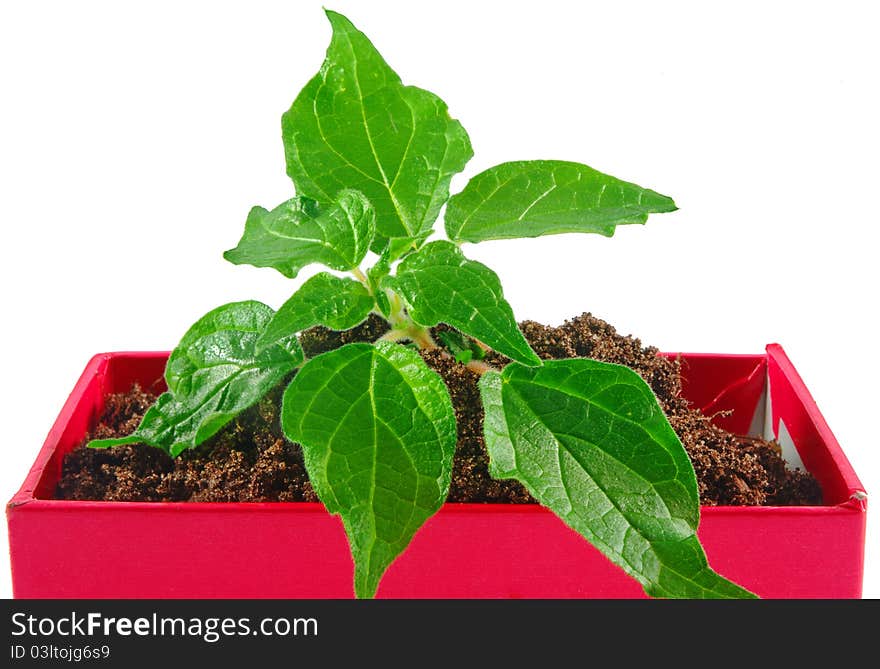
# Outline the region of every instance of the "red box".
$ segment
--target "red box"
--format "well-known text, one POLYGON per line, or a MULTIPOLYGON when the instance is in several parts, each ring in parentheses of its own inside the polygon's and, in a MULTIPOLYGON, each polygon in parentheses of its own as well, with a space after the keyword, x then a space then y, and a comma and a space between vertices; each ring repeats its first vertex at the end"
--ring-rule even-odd
MULTIPOLYGON (((111 353, 97 355, 90 361, 61 412, 24 483, 7 508, 14 596, 28 598, 208 598, 339 598, 352 596, 352 564, 341 522, 317 503, 163 503, 64 501, 52 499, 64 455, 79 443, 102 408, 105 393, 126 391, 134 380, 147 387, 162 376, 167 353, 111 353)), ((822 507, 703 507, 699 534, 713 568, 765 598, 861 596, 866 512, 866 493, 801 380, 780 346, 770 344, 763 355, 682 354, 684 395, 708 414, 731 408, 733 414, 718 421, 730 430, 778 435, 791 460, 799 458, 819 480, 826 500, 822 507)), ((589 597, 643 597, 640 587, 546 509, 529 505, 447 504, 417 533, 408 550, 390 567, 377 592, 382 597, 503 597, 526 598, 589 597)))

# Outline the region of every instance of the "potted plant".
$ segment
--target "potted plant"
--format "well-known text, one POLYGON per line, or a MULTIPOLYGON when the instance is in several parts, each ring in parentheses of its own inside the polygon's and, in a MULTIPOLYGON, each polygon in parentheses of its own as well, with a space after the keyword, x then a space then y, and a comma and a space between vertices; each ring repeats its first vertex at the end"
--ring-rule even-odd
MULTIPOLYGON (((450 198, 450 180, 472 156, 469 137, 438 97, 402 83, 365 36, 342 15, 327 12, 334 31, 326 61, 283 117, 286 163, 298 195, 272 209, 252 208, 241 241, 224 256, 233 263, 273 268, 291 278, 313 262, 352 276, 322 272, 307 280, 277 312, 254 300, 223 305, 197 320, 170 355, 99 355, 87 369, 31 475, 8 509, 14 575, 19 595, 40 596, 52 566, 62 558, 69 569, 96 555, 74 549, 85 537, 100 544, 100 554, 117 566, 136 548, 140 573, 113 566, 88 586, 90 595, 339 596, 351 591, 347 537, 354 564, 354 593, 359 596, 454 595, 562 596, 646 594, 663 597, 751 597, 753 593, 710 568, 698 536, 699 492, 693 466, 652 387, 635 370, 578 354, 539 356, 516 322, 493 270, 465 255, 462 243, 570 232, 613 234, 616 225, 644 223, 649 214, 676 210, 672 199, 573 162, 541 160, 509 162, 483 171, 450 198), (156 379, 163 365, 167 387, 130 435, 91 440, 90 449, 145 444, 167 458, 185 457, 270 396, 281 385, 280 423, 289 442, 300 445, 310 484, 322 503, 219 503, 63 501, 52 499, 65 454, 83 437, 109 392, 156 379), (466 373, 478 378, 482 433, 493 477, 512 480, 541 506, 444 505, 451 486, 459 420, 449 378, 466 373), (304 337, 316 327, 360 333, 359 339, 308 351, 304 337), (171 580, 157 572, 174 552, 191 558, 171 580), (284 582, 260 560, 285 560, 297 578, 284 582), (490 546, 503 557, 486 569, 474 546, 490 546), (442 206, 447 240, 429 241, 442 206), (469 555, 482 569, 465 570, 469 555)), ((771 433, 784 441, 786 430, 809 468, 821 478, 828 507, 712 510, 708 541, 739 554, 720 554, 721 571, 760 594, 778 595, 765 579, 792 550, 832 535, 849 557, 834 575, 816 588, 814 576, 787 584, 793 594, 858 594, 864 527, 864 499, 861 487, 781 349, 770 346, 764 356, 688 358, 694 368, 707 364, 703 405, 766 419, 771 433), (773 537, 758 545, 741 543, 754 528, 773 537)), ((58 583, 50 579, 55 594, 85 594, 58 583)))

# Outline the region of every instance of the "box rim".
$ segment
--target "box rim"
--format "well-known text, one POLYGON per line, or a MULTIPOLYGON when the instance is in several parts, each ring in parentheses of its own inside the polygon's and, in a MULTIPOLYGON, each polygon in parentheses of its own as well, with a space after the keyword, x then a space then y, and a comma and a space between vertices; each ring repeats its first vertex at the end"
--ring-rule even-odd
POLYGON ((767 357, 778 365, 782 373, 791 383, 792 389, 806 412, 809 419, 816 428, 847 488, 848 499, 839 505, 845 506, 853 506, 865 511, 867 507, 867 492, 827 422, 819 409, 818 405, 795 367, 781 345, 777 343, 771 343, 766 346, 767 357))

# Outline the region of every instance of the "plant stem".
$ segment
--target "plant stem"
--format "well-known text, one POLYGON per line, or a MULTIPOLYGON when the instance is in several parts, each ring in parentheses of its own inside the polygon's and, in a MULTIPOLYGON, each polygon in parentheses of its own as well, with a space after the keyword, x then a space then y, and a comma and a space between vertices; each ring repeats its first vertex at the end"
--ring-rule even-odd
POLYGON ((491 352, 492 349, 485 344, 478 340, 474 338, 473 337, 473 341, 484 351, 487 352, 491 352))
POLYGON ((378 338, 378 341, 386 341, 397 342, 401 340, 409 338, 409 334, 404 330, 396 329, 392 329, 387 332, 378 338))
POLYGON ((393 326, 399 322, 404 322, 407 320, 403 315, 403 307, 402 302, 399 297, 394 291, 386 289, 386 294, 391 305, 391 310, 390 319, 393 326))
POLYGON ((439 348, 431 336, 429 331, 425 328, 414 325, 410 327, 410 336, 413 342, 417 344, 421 350, 433 350, 439 348))
POLYGON ((363 284, 368 291, 370 295, 373 295, 373 290, 369 280, 363 271, 358 267, 354 267, 351 271, 351 273, 359 282, 363 284))
POLYGON ((496 370, 496 368, 484 362, 476 360, 470 360, 465 366, 472 371, 478 375, 481 376, 486 372, 490 370, 496 370))
MULTIPOLYGON (((392 304, 392 313, 389 318, 391 329, 379 338, 379 341, 386 341, 397 342, 408 338, 422 350, 438 350, 443 357, 455 360, 454 356, 444 349, 438 346, 431 335, 429 329, 418 325, 404 313, 400 299, 397 295, 389 291, 389 300, 392 304)), ((464 365, 473 372, 480 376, 490 370, 495 368, 484 362, 477 360, 472 360, 464 365)), ((486 351, 491 350, 481 344, 486 351)))
POLYGON ((392 308, 388 320, 392 329, 380 338, 383 340, 396 341, 403 339, 409 339, 422 349, 431 350, 438 348, 431 336, 429 330, 417 324, 405 313, 402 300, 394 291, 385 290, 392 308))
POLYGON ((391 313, 388 319, 392 329, 380 338, 384 340, 397 341, 401 339, 409 339, 421 349, 426 350, 434 350, 439 348, 433 339, 428 328, 418 325, 405 313, 402 300, 394 291, 386 290, 391 306, 391 313))

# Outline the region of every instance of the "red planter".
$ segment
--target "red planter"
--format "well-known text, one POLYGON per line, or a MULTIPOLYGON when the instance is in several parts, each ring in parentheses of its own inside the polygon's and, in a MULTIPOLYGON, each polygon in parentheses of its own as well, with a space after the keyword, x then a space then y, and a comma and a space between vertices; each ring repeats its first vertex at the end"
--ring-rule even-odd
MULTIPOLYGON (((268 597, 292 598, 351 597, 352 565, 341 523, 316 503, 163 503, 62 501, 52 499, 64 455, 81 441, 90 424, 101 411, 105 393, 126 391, 134 380, 148 387, 162 375, 167 353, 109 353, 92 358, 60 414, 23 485, 7 507, 14 596, 19 597, 111 598, 268 597)), ((772 432, 820 480, 826 505, 810 507, 704 507, 699 534, 713 568, 764 597, 860 597, 862 582, 866 504, 864 489, 781 346, 769 345, 764 355, 683 354, 684 395, 708 413, 731 408, 735 413, 718 421, 736 432, 772 432)), ((408 550, 391 566, 378 591, 382 597, 641 597, 642 589, 546 509, 534 506, 447 504, 416 536, 408 550)))

